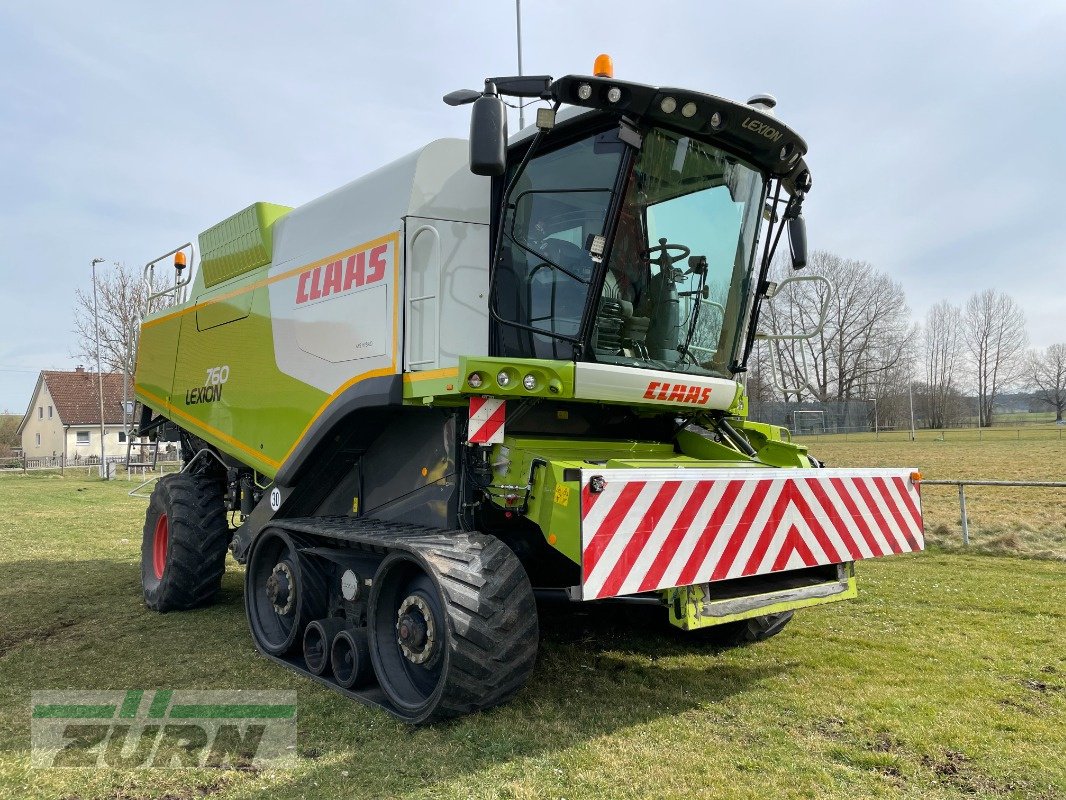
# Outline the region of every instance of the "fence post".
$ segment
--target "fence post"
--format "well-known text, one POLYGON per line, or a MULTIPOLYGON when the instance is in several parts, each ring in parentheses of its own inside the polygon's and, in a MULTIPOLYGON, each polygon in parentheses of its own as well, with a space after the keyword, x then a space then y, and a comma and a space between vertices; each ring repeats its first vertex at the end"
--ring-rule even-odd
POLYGON ((23 457, 23 467, 24 475, 28 473, 28 457, 24 452, 23 457))
POLYGON ((60 455, 60 462, 61 476, 65 476, 65 453, 60 455))
POLYGON ((965 489, 965 484, 960 482, 959 487, 959 497, 961 518, 963 545, 968 547, 969 543, 969 536, 966 504, 965 489))

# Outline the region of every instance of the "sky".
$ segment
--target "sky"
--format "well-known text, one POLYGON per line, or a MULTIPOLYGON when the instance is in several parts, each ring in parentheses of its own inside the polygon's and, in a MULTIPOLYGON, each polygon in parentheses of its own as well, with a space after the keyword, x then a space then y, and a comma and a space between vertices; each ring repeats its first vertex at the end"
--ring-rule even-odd
MULTIPOLYGON (((257 200, 297 206, 438 138, 468 135, 469 107, 450 108, 439 98, 455 88, 478 88, 486 76, 516 73, 515 3, 505 0, 438 2, 184 2, 179 4, 51 2, 0 5, 0 411, 24 412, 40 369, 70 369, 76 364, 72 317, 75 288, 89 289, 91 259, 142 265, 257 200)), ((1034 347, 1066 341, 1066 239, 1054 170, 1066 154, 1066 3, 1059 2, 762 2, 593 3, 574 0, 525 0, 521 4, 525 74, 588 74, 598 52, 612 54, 618 79, 689 88, 741 101, 767 91, 778 99, 777 115, 807 140, 814 185, 805 206, 810 247, 870 262, 902 283, 916 320, 941 298, 959 302, 985 287, 1007 292, 1022 305, 1034 347)))

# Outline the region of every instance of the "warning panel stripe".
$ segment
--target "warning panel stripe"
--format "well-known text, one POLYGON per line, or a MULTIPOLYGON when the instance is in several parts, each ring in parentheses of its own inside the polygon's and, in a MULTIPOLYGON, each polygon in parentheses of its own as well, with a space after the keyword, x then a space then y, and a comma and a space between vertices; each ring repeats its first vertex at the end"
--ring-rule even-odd
POLYGON ((814 566, 836 564, 924 548, 920 493, 906 475, 882 471, 871 474, 787 475, 792 469, 765 476, 679 479, 676 472, 634 469, 597 472, 605 481, 602 492, 591 494, 586 483, 591 471, 583 470, 582 505, 582 555, 583 597, 591 599, 814 566))

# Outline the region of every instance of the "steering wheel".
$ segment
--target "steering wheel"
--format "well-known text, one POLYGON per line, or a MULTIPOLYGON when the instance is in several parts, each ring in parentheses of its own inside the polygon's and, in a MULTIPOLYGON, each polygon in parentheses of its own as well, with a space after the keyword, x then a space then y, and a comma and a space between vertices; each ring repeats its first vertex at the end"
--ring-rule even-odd
POLYGON ((668 243, 666 238, 660 238, 657 246, 650 247, 645 253, 651 262, 659 266, 661 271, 665 272, 668 267, 688 257, 691 253, 691 249, 685 245, 668 243), (650 258, 655 252, 660 254, 658 258, 650 258), (670 251, 676 251, 679 255, 673 256, 670 251))

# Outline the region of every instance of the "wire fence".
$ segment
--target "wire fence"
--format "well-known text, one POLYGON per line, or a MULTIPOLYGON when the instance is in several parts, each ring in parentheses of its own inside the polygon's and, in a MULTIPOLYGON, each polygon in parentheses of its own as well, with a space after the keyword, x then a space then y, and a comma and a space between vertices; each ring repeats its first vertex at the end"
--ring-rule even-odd
POLYGON ((961 479, 922 479, 921 486, 957 486, 960 512, 962 541, 964 546, 969 546, 970 542, 969 519, 968 520, 966 486, 999 487, 1015 487, 1057 489, 1066 489, 1066 482, 1054 481, 1021 481, 999 480, 961 479))
MULTIPOLYGON (((88 475, 101 473, 99 456, 76 457, 68 459, 61 454, 54 456, 13 456, 0 459, 0 473, 58 472, 64 475, 69 471, 75 472, 83 471, 88 475)), ((105 470, 109 476, 115 477, 121 472, 126 471, 126 455, 121 455, 105 456, 105 470)), ((180 465, 181 458, 180 451, 164 451, 159 452, 157 466, 160 472, 168 467, 180 465)), ((133 468, 129 471, 137 474, 145 472, 143 468, 133 468)))

